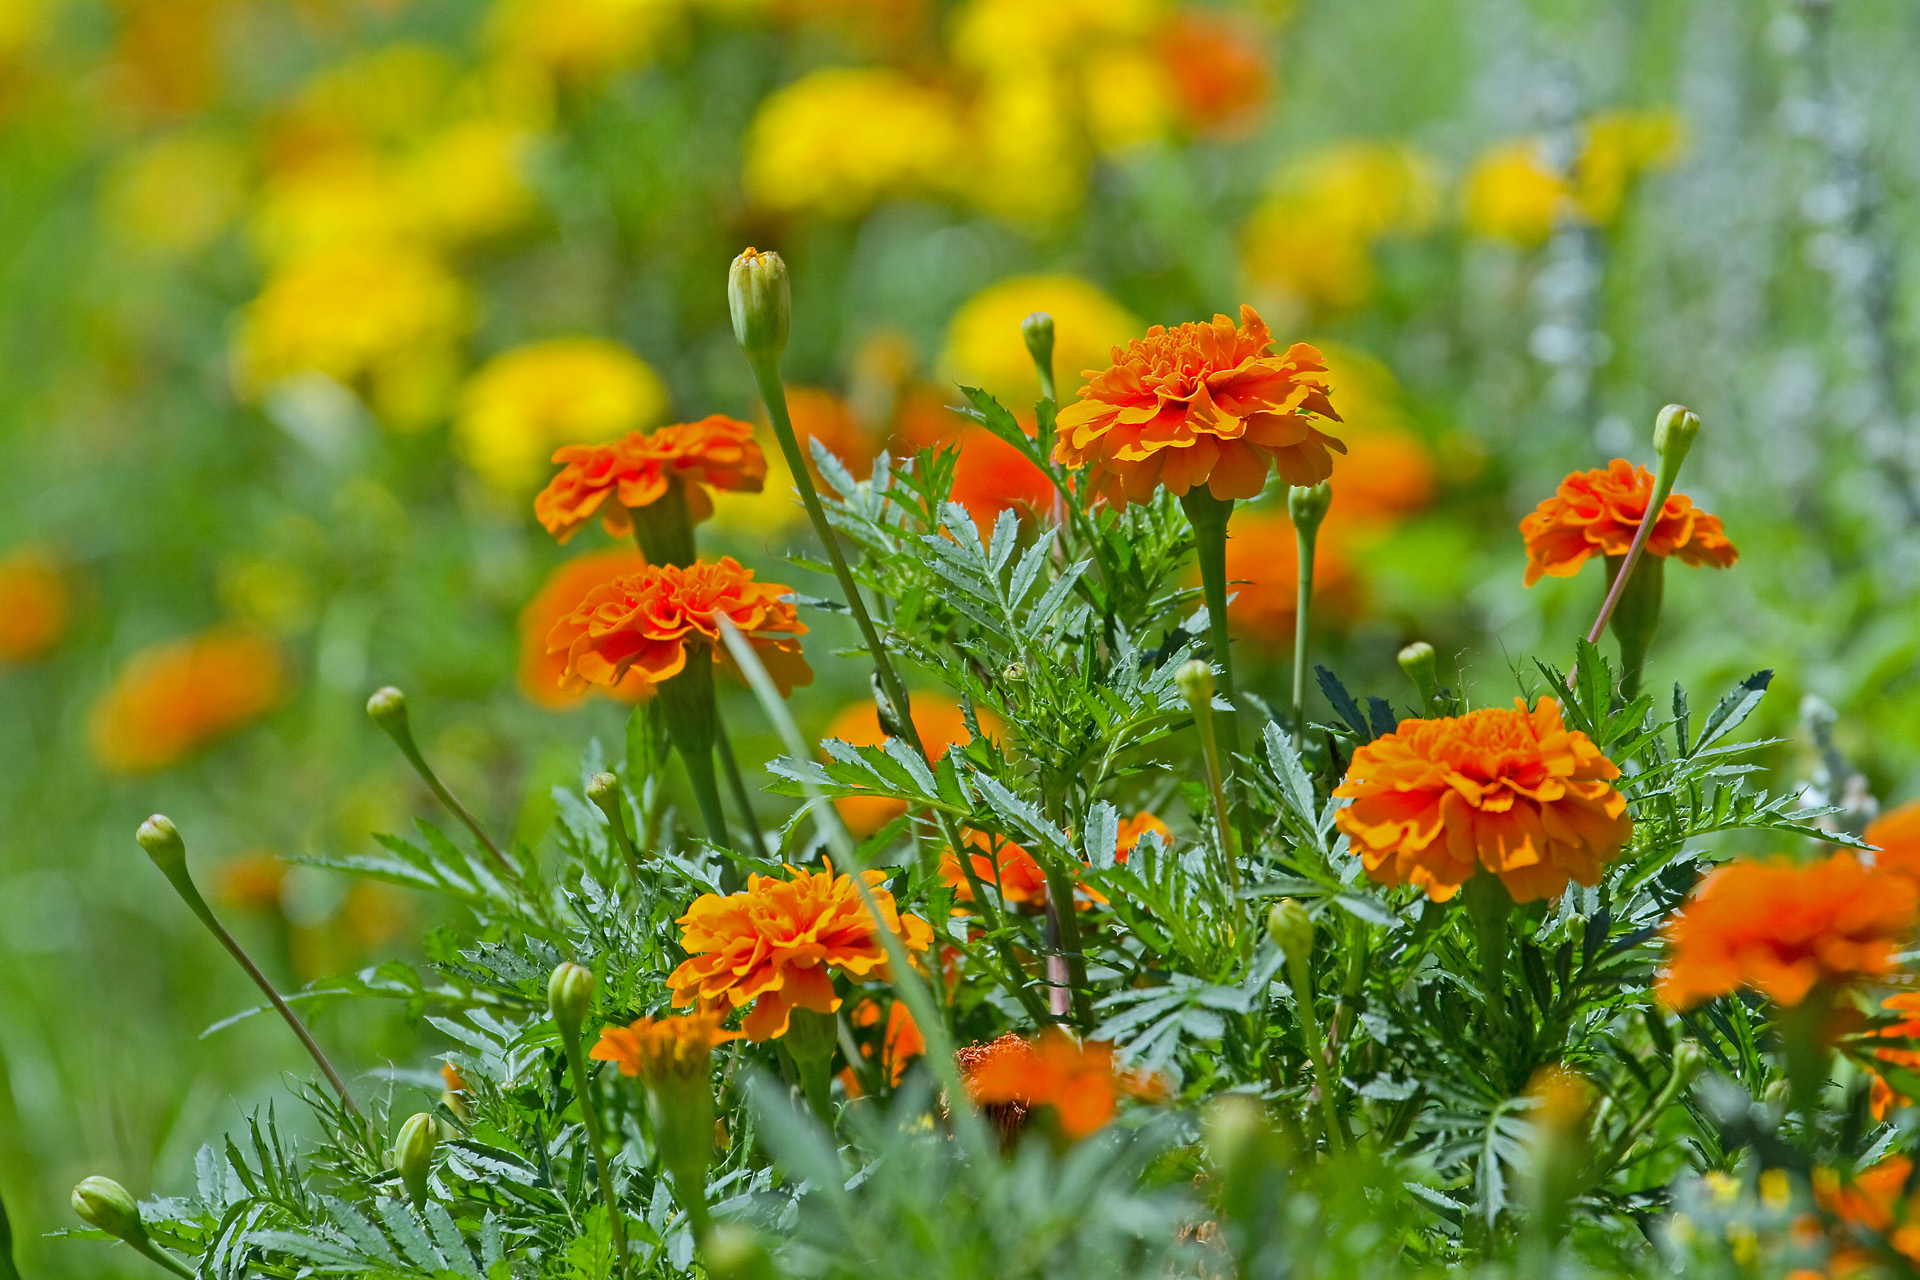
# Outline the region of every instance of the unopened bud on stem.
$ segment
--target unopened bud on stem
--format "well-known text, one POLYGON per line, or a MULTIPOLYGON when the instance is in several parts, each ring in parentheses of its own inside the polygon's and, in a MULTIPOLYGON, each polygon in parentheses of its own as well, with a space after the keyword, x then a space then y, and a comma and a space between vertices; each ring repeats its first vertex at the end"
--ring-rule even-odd
POLYGON ((396 687, 386 686, 376 691, 368 700, 367 713, 374 723, 390 734, 406 733, 409 727, 407 702, 404 693, 396 687))
POLYGON ((732 264, 728 285, 729 306, 736 339, 751 363, 765 361, 777 363, 787 344, 791 313, 790 283, 786 264, 777 252, 761 252, 749 246, 732 264))
POLYGON ((123 1240, 131 1242, 145 1240, 146 1232, 137 1204, 129 1192, 118 1182, 102 1176, 93 1176, 85 1179, 72 1190, 71 1203, 76 1214, 90 1226, 123 1240))
POLYGON ((578 964, 568 961, 559 965, 551 974, 548 990, 550 1010, 554 1019, 569 1040, 578 1036, 583 1022, 591 1007, 595 982, 591 972, 578 964))
POLYGON ((1215 688, 1214 672, 1208 662, 1195 658, 1184 663, 1176 673, 1176 684, 1182 695, 1196 710, 1203 707, 1210 707, 1215 688))
POLYGON ((143 822, 136 831, 136 840, 156 865, 171 879, 184 872, 186 853, 183 840, 173 822, 163 814, 154 814, 143 822))
POLYGON ((1315 929, 1311 916, 1301 904, 1290 898, 1283 898, 1269 911, 1268 922, 1269 932, 1289 962, 1302 961, 1310 957, 1314 945, 1315 929))
POLYGON ((1053 361, 1055 342, 1055 327, 1053 317, 1046 312, 1036 312, 1026 317, 1021 326, 1023 339, 1037 371, 1043 396, 1051 399, 1056 398, 1053 374, 1053 361))
POLYGON ((1316 485, 1291 487, 1288 496, 1288 506, 1290 517, 1296 528, 1310 535, 1317 531, 1326 514, 1331 502, 1331 483, 1324 481, 1316 485))
POLYGON ((1654 431, 1654 445, 1663 465, 1670 475, 1676 472, 1690 449, 1701 428, 1701 421, 1698 415, 1686 407, 1676 404, 1668 404, 1658 414, 1654 431))
POLYGON ((431 1113, 414 1114, 402 1127, 395 1141, 392 1155, 395 1168, 400 1174, 415 1208, 423 1208, 428 1196, 428 1181, 434 1152, 439 1138, 438 1123, 431 1113))

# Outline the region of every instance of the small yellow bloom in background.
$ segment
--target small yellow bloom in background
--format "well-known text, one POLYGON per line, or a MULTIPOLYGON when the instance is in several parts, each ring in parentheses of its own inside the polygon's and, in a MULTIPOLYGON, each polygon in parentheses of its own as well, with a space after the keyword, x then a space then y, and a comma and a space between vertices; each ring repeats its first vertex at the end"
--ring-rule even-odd
POLYGON ((38 547, 22 547, 0 558, 0 664, 27 663, 44 655, 65 635, 71 615, 71 596, 65 578, 51 555, 38 547))
POLYGON ((1041 68, 1029 74, 1001 75, 988 79, 968 108, 969 172, 966 197, 986 213, 1015 222, 1045 223, 1074 210, 1084 193, 1087 163, 1079 108, 1064 72, 1041 68))
POLYGON ((192 637, 147 648, 134 655, 114 683, 93 706, 88 722, 93 755, 105 769, 122 773, 144 773, 167 767, 197 748, 260 717, 284 699, 285 679, 279 652, 270 642, 253 633, 217 628, 192 637))
POLYGON ((353 54, 323 68, 306 80, 276 122, 276 135, 302 149, 351 141, 367 144, 394 142, 411 138, 443 121, 460 84, 461 66, 446 50, 426 42, 398 41, 353 54))
POLYGON ((525 176, 534 136, 519 124, 500 118, 476 118, 457 123, 426 140, 404 162, 400 176, 401 197, 412 207, 425 235, 444 244, 464 244, 498 235, 522 224, 534 213, 537 204, 525 176))
POLYGON ((1080 69, 1089 130, 1096 147, 1104 153, 1118 153, 1167 136, 1177 117, 1179 105, 1174 77, 1164 61, 1143 47, 1124 46, 1091 54, 1080 69))
POLYGON ((121 158, 106 179, 102 199, 103 217, 123 241, 138 248, 171 255, 188 255, 209 245, 232 223, 244 198, 245 158, 231 141, 209 131, 190 130, 161 137, 121 158))
POLYGON ((345 245, 288 262, 270 275, 260 295, 245 309, 233 352, 236 383, 245 395, 256 396, 282 379, 315 372, 367 393, 374 410, 391 426, 410 429, 426 425, 441 408, 458 363, 458 345, 473 321, 473 304, 466 286, 433 255, 396 245, 345 245))
POLYGON ((951 49, 956 63, 977 71, 1016 74, 1073 57, 1100 41, 1143 40, 1155 29, 1169 8, 1163 0, 1051 0, 1047 3, 1034 3, 1029 0, 968 0, 953 17, 951 49))
POLYGON ((1325 309, 1351 307, 1366 301, 1375 285, 1371 253, 1376 242, 1391 235, 1416 235, 1432 225, 1439 211, 1440 185, 1436 166, 1425 156, 1403 143, 1354 140, 1329 145, 1290 162, 1276 174, 1267 197, 1243 231, 1243 256, 1248 277, 1258 288, 1270 290, 1297 305, 1325 309))
POLYGON ((1127 343, 1145 326, 1102 289, 1079 277, 1068 275, 1038 275, 1009 278, 988 287, 963 304, 950 323, 940 362, 944 379, 983 388, 1017 410, 1026 410, 1040 395, 1039 381, 1019 327, 1027 315, 1046 311, 1055 321, 1055 378, 1063 403, 1085 382, 1081 371, 1105 367, 1112 359, 1112 348, 1127 343))
POLYGON ((922 85, 901 72, 880 68, 832 68, 815 71, 769 95, 762 103, 745 136, 745 184, 750 195, 762 206, 778 210, 813 210, 837 216, 856 213, 886 196, 937 192, 953 187, 964 140, 957 106, 943 91, 922 85))
POLYGON ((1530 248, 1544 242, 1561 220, 1599 227, 1610 225, 1620 213, 1630 182, 1642 172, 1670 167, 1682 153, 1683 133, 1678 115, 1670 110, 1640 111, 1621 110, 1598 114, 1585 123, 1581 148, 1564 173, 1554 166, 1541 139, 1522 139, 1499 144, 1484 152, 1468 175, 1465 188, 1465 221, 1473 233, 1530 248))
POLYGON ((486 19, 487 42, 501 61, 529 68, 559 82, 591 83, 617 71, 649 61, 663 38, 679 20, 685 7, 681 0, 496 0, 486 19))
POLYGON ((621 344, 601 338, 571 337, 532 343, 497 355, 471 376, 462 392, 454 429, 455 446, 463 458, 490 486, 510 496, 535 488, 548 477, 550 456, 562 445, 596 443, 660 422, 668 407, 667 389, 653 369, 621 344))
POLYGON ((266 176, 248 229, 256 252, 269 263, 287 262, 337 248, 406 241, 413 238, 418 221, 414 208, 404 200, 389 166, 370 149, 356 144, 327 147, 277 167, 266 176))

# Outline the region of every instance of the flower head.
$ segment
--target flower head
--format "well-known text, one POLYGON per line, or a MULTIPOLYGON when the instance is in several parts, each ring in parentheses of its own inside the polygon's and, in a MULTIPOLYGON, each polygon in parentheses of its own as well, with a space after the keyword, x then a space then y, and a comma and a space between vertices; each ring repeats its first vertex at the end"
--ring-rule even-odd
POLYGON ((766 475, 766 461, 750 425, 718 414, 696 422, 664 426, 649 433, 632 432, 615 443, 568 445, 552 455, 564 467, 535 499, 535 516, 563 544, 598 513, 608 534, 626 537, 632 530, 630 511, 659 500, 672 482, 683 482, 690 519, 698 523, 713 513, 708 488, 759 493, 766 475))
POLYGON ((1745 986, 1757 990, 1783 1006, 1797 1006, 1819 985, 1835 987, 1891 972, 1895 954, 1913 932, 1920 889, 1903 877, 1878 874, 1848 851, 1804 866, 1784 861, 1735 861, 1708 874, 1666 928, 1671 962, 1658 987, 1666 1003, 1681 1010, 1745 986))
POLYGON ((1030 1041, 1010 1035, 956 1055, 970 1096, 976 1104, 992 1107, 1018 1107, 1023 1114, 1039 1107, 1051 1108, 1065 1137, 1076 1140, 1093 1133, 1115 1117, 1122 1093, 1149 1098, 1158 1095, 1155 1081, 1119 1071, 1111 1044, 1080 1042, 1054 1028, 1030 1041))
POLYGON ((1571 880, 1590 887, 1598 882, 1601 865, 1619 853, 1631 830, 1624 797, 1609 784, 1620 772, 1582 732, 1566 730, 1556 700, 1543 697, 1531 712, 1519 698, 1513 710, 1488 709, 1443 719, 1402 721, 1396 730, 1356 749, 1344 781, 1333 793, 1353 801, 1335 817, 1373 880, 1386 884, 1415 883, 1435 901, 1446 901, 1482 867, 1498 875, 1514 899, 1521 902, 1560 895, 1571 880))
POLYGON ((197 748, 261 716, 279 702, 285 690, 280 654, 270 642, 251 633, 221 629, 143 650, 135 656, 90 713, 89 731, 94 754, 103 766, 118 772, 145 772, 163 768, 197 748))
POLYGON ((723 1013, 703 1008, 678 1017, 643 1017, 626 1026, 607 1026, 588 1055, 593 1059, 614 1062, 623 1075, 650 1081, 692 1078, 705 1082, 714 1045, 740 1038, 740 1033, 722 1029, 723 1013))
POLYGON ((812 682, 812 674, 794 637, 807 632, 784 585, 754 582, 752 573, 730 557, 688 566, 650 566, 592 588, 571 612, 557 622, 547 637, 547 653, 567 655, 560 687, 579 690, 589 684, 618 689, 634 672, 648 690, 678 675, 705 646, 714 662, 728 663, 717 619, 721 614, 751 640, 783 693, 812 682))
MULTIPOLYGON (((523 695, 539 706, 559 711, 579 705, 597 686, 566 689, 560 685, 568 664, 566 653, 549 653, 546 642, 555 625, 570 614, 589 592, 616 579, 641 573, 648 562, 631 546, 610 548, 578 556, 557 565, 519 617, 520 643, 517 682, 523 695)), ((599 691, 629 702, 641 700, 650 686, 644 676, 631 672, 616 685, 599 691)))
POLYGON ((71 609, 70 593, 64 577, 50 556, 35 548, 25 548, 0 558, 0 663, 24 663, 39 657, 52 648, 66 631, 71 609))
POLYGON ((869 870, 861 873, 882 919, 869 915, 850 876, 835 873, 830 864, 818 873, 790 867, 790 880, 751 874, 746 891, 730 895, 702 894, 678 922, 685 926, 681 944, 691 955, 668 977, 675 1007, 724 1000, 732 1009, 753 1005, 741 1028, 750 1040, 762 1041, 785 1034, 794 1007, 830 1015, 842 1005, 829 971, 836 969, 854 980, 886 975, 886 956, 880 933, 882 922, 911 950, 925 951, 933 939, 930 927, 918 917, 899 913, 881 871, 869 870))
POLYGON ((1114 347, 1112 367, 1094 374, 1077 401, 1059 411, 1055 460, 1072 468, 1086 468, 1089 488, 1117 505, 1148 499, 1160 485, 1179 496, 1204 483, 1219 500, 1257 496, 1273 469, 1289 484, 1312 485, 1332 475, 1331 450, 1344 452, 1344 444, 1314 427, 1314 417, 1337 421, 1319 351, 1299 343, 1280 356, 1270 354, 1271 336, 1252 307, 1242 306, 1239 327, 1224 315, 1169 330, 1157 325, 1123 349, 1114 347))
POLYGON ((453 431, 461 453, 485 481, 506 493, 530 490, 555 447, 573 442, 606 440, 657 421, 667 407, 667 391, 655 372, 623 345, 603 339, 576 337, 533 343, 497 355, 467 381, 453 431))
MULTIPOLYGON (((1620 556, 1627 552, 1653 492, 1654 476, 1646 469, 1617 458, 1606 468, 1573 473, 1564 479, 1553 496, 1545 500, 1520 523, 1528 554, 1526 585, 1534 584, 1542 575, 1571 576, 1593 555, 1620 556)), ((1694 508, 1689 498, 1676 492, 1668 497, 1645 545, 1645 554, 1661 557, 1675 556, 1688 565, 1732 566, 1739 552, 1725 535, 1720 518, 1694 508)))
POLYGON ((922 85, 901 71, 883 68, 824 68, 810 73, 765 97, 745 135, 745 186, 762 206, 781 211, 815 210, 831 215, 855 214, 880 199, 897 194, 939 191, 950 188, 965 141, 957 106, 942 89, 922 85))
POLYGON ((1864 841, 1878 847, 1873 864, 1884 871, 1920 882, 1920 802, 1912 802, 1889 811, 1867 826, 1863 834, 1864 841))
MULTIPOLYGON (((913 1060, 924 1055, 927 1047, 925 1038, 904 1001, 896 998, 887 1009, 880 1047, 881 1066, 889 1083, 898 1086, 913 1060)), ((881 1005, 873 999, 866 999, 856 1007, 850 1019, 854 1027, 867 1029, 881 1022, 881 1005)), ((859 1090, 858 1075, 849 1070, 842 1079, 851 1082, 850 1093, 859 1090)), ((863 1056, 872 1057, 874 1050, 871 1044, 862 1044, 861 1049, 863 1056)))
MULTIPOLYGON (((1877 1034, 1878 1038, 1911 1042, 1920 1039, 1920 992, 1901 992, 1882 1001, 1882 1009, 1898 1016, 1896 1021, 1880 1028, 1877 1034)), ((1870 1104, 1876 1119, 1884 1120, 1888 1111, 1896 1104, 1910 1106, 1910 1100, 1897 1093, 1881 1075, 1875 1073, 1870 1096, 1870 1104)), ((1874 1056, 1882 1062, 1911 1072, 1920 1068, 1920 1049, 1886 1047, 1874 1049, 1874 1056)))

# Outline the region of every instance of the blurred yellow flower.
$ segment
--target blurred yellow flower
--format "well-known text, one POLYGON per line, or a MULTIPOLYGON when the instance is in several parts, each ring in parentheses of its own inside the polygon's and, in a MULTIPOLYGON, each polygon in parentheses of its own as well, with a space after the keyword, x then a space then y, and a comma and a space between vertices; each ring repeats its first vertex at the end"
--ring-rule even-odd
POLYGON ((1050 63, 1077 57, 1094 41, 1143 39, 1154 30, 1169 7, 1161 0, 1048 0, 1043 4, 1028 0, 967 0, 953 18, 951 47, 955 62, 977 71, 1014 73, 1031 70, 1035 63, 1050 63))
POLYGON ((813 209, 837 216, 857 212, 884 196, 942 190, 953 185, 964 139, 956 105, 942 92, 922 85, 900 72, 881 68, 833 68, 813 72, 769 95, 760 106, 746 136, 745 183, 750 194, 765 207, 783 210, 813 209))
POLYGON ((0 663, 22 663, 34 660, 49 651, 65 633, 71 616, 71 596, 65 578, 50 554, 37 547, 23 547, 0 558, 0 663))
POLYGON ((1053 315, 1056 332, 1054 366, 1057 389, 1064 402, 1083 384, 1082 371, 1107 366, 1113 346, 1124 344, 1141 332, 1143 323, 1097 286, 1070 274, 1013 277, 988 287, 963 304, 950 323, 941 361, 943 376, 962 384, 982 387, 1014 408, 1026 409, 1040 396, 1039 382, 1021 332, 1021 321, 1036 311, 1053 315))
POLYGON ((280 166, 266 178, 249 230, 256 249, 267 261, 282 261, 339 247, 408 239, 415 224, 415 212, 402 197, 387 166, 370 150, 357 145, 337 145, 303 156, 296 162, 280 166))
POLYGON ((1643 171, 1671 166, 1682 152, 1683 134, 1678 116, 1670 110, 1638 111, 1623 110, 1598 114, 1585 123, 1581 147, 1567 172, 1561 173, 1549 161, 1544 144, 1536 138, 1500 143, 1483 152, 1466 179, 1465 220, 1474 233, 1528 247, 1543 243, 1560 220, 1606 227, 1619 215, 1629 183, 1643 171))
POLYGON ((411 138, 441 122, 460 86, 460 64, 445 49, 417 41, 399 41, 353 55, 318 71, 303 84, 275 123, 280 144, 303 148, 346 140, 365 143, 391 142, 411 138))
POLYGON ((345 245, 289 261, 270 275, 260 295, 245 309, 234 347, 235 379, 243 394, 256 395, 279 380, 303 373, 319 373, 366 392, 375 411, 389 424, 403 428, 424 426, 439 410, 457 362, 457 346, 473 320, 473 304, 465 286, 432 255, 395 245, 345 245))
POLYGON ((129 245, 168 254, 190 254, 211 244, 237 215, 244 195, 245 160, 239 149, 226 139, 206 131, 188 130, 159 138, 121 157, 107 177, 102 196, 102 213, 109 226, 129 245))
POLYGON ((971 173, 966 193, 970 200, 986 212, 1012 221, 1042 222, 1060 217, 1076 207, 1083 193, 1087 161, 1078 111, 1064 73, 1036 68, 1032 74, 996 76, 985 82, 968 115, 971 173))
POLYGON ((1439 207, 1439 179, 1433 162, 1403 143, 1351 140, 1324 147, 1288 163, 1275 177, 1268 195, 1243 232, 1243 255, 1248 276, 1257 285, 1308 306, 1330 308, 1354 306, 1366 300, 1375 282, 1370 252, 1377 241, 1387 235, 1417 233, 1432 225, 1439 207))
POLYGON ((411 205, 426 235, 445 244, 463 244, 506 232, 523 223, 535 211, 535 198, 525 179, 525 169, 533 137, 521 126, 500 118, 474 118, 453 125, 430 138, 407 159, 401 174, 401 196, 411 205))
POLYGON ((1105 153, 1119 152, 1162 137, 1170 131, 1178 112, 1177 87, 1168 66, 1155 54, 1139 47, 1119 47, 1090 54, 1080 69, 1089 130, 1096 147, 1105 153))
POLYGON ((589 82, 649 59, 662 37, 680 17, 684 0, 496 0, 487 18, 487 39, 500 60, 536 69, 556 81, 589 82))
POLYGON ((497 355, 471 376, 462 392, 454 429, 455 446, 470 466, 489 484, 503 493, 516 494, 538 486, 548 477, 550 456, 562 445, 599 442, 658 423, 668 407, 667 389, 653 369, 621 344, 600 338, 572 337, 532 343, 497 355))

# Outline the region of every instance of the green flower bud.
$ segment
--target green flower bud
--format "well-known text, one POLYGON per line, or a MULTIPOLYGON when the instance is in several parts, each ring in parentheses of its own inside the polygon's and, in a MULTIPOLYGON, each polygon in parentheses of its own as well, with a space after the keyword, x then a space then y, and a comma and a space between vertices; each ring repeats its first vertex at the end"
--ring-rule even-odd
POLYGON ((595 983, 592 973, 580 965, 569 961, 561 963, 551 974, 548 989, 550 1012, 568 1038, 578 1036, 582 1024, 591 1007, 595 983))
POLYGON ((1244 1163, 1247 1156, 1267 1128, 1263 1109, 1256 1100, 1244 1094, 1228 1093, 1216 1097, 1208 1103, 1201 1115, 1200 1131, 1209 1164, 1224 1176, 1231 1177, 1244 1163))
POLYGON ((145 1240, 146 1233, 137 1204, 129 1192, 114 1180, 101 1176, 93 1176, 85 1179, 72 1190, 71 1203, 76 1214, 88 1225, 128 1242, 145 1240))
POLYGON ((1036 367, 1044 378, 1050 381, 1055 343, 1055 327, 1053 318, 1049 313, 1035 312, 1024 319, 1021 328, 1026 347, 1036 367))
POLYGON ((408 731, 408 709, 404 693, 396 687, 388 686, 376 691, 368 700, 367 713, 374 723, 390 734, 398 734, 408 731))
POLYGON ((728 284, 729 307, 736 339, 750 362, 778 361, 787 344, 791 314, 790 282, 786 265, 778 252, 761 252, 749 246, 732 264, 728 284))
POLYGON ((1428 642, 1417 641, 1404 646, 1397 655, 1397 661, 1403 672, 1424 692, 1437 683, 1435 650, 1428 642))
POLYGON ((1196 709, 1210 706, 1215 689, 1215 676, 1212 668, 1207 662, 1196 658, 1185 662, 1176 673, 1176 684, 1184 698, 1196 709))
POLYGON ((1326 514, 1331 502, 1331 491, 1330 482, 1324 481, 1314 486, 1292 486, 1288 495, 1288 507, 1290 516, 1297 529, 1311 534, 1317 531, 1326 514))
POLYGON ((401 1128, 394 1144, 392 1155, 394 1167, 400 1173, 415 1207, 422 1207, 428 1196, 428 1179, 435 1149, 439 1139, 438 1123, 432 1114, 423 1112, 411 1116, 401 1128))
POLYGON ((711 1280, 773 1280, 776 1275, 772 1259, 758 1232, 743 1224, 727 1222, 716 1224, 701 1243, 700 1257, 711 1280))
POLYGON ((136 840, 159 868, 170 877, 184 873, 186 854, 183 840, 172 821, 163 814, 154 814, 142 823, 136 832, 136 840))
POLYGON ((1269 911, 1268 922, 1269 932, 1289 962, 1303 961, 1312 954, 1315 937, 1315 928, 1310 915, 1302 905, 1290 898, 1283 898, 1269 911))
POLYGON ((1701 428, 1701 421, 1698 415, 1684 406, 1670 403, 1659 412, 1654 431, 1654 444, 1663 466, 1669 468, 1669 474, 1676 472, 1690 449, 1701 428))
POLYGON ((619 781, 616 775, 605 772, 594 775, 588 782, 585 789, 586 797, 597 806, 604 808, 607 804, 616 801, 619 795, 619 781))

